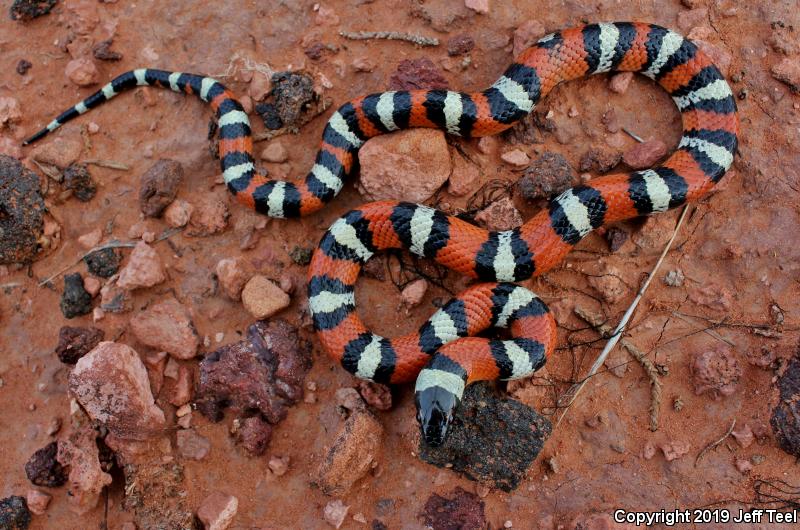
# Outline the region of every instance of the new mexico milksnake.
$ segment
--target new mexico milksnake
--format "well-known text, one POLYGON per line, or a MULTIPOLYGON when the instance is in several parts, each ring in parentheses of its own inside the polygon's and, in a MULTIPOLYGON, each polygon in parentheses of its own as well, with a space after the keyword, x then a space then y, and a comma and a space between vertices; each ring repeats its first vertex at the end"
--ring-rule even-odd
POLYGON ((523 52, 492 87, 474 94, 437 90, 383 92, 361 97, 343 105, 329 118, 313 168, 302 182, 273 181, 255 170, 249 119, 231 93, 213 78, 144 68, 123 74, 60 116, 28 140, 29 144, 129 87, 149 85, 195 94, 213 106, 219 123, 221 168, 227 186, 240 202, 272 217, 294 217, 313 213, 333 198, 354 170, 357 150, 371 137, 407 127, 435 127, 457 136, 476 137, 499 133, 527 115, 558 83, 592 74, 619 71, 638 72, 654 80, 670 94, 682 114, 683 135, 675 152, 662 165, 648 170, 604 176, 563 192, 519 229, 493 233, 423 205, 388 201, 366 204, 336 221, 323 237, 311 261, 308 286, 309 306, 319 338, 331 356, 358 377, 389 384, 416 380, 416 403, 423 436, 428 444, 441 445, 466 384, 478 380, 524 378, 542 366, 555 345, 556 325, 546 305, 529 290, 512 284, 553 268, 589 231, 616 221, 663 211, 700 198, 710 190, 731 165, 737 145, 738 122, 734 97, 722 74, 694 44, 673 31, 651 24, 621 22, 586 25, 549 34, 523 52), (415 334, 389 340, 369 332, 356 313, 354 291, 360 268, 375 252, 390 248, 403 248, 486 283, 473 285, 436 312, 415 334), (512 340, 490 340, 473 336, 490 327, 510 327, 512 340))

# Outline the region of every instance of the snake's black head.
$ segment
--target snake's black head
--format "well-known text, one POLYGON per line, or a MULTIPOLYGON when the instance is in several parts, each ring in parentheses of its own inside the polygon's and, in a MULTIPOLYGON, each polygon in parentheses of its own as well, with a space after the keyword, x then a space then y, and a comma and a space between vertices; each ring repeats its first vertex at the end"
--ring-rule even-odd
POLYGON ((421 433, 427 445, 433 447, 441 446, 444 442, 457 405, 459 400, 454 394, 438 386, 432 386, 420 391, 416 392, 415 399, 417 410, 417 418, 420 424, 421 433))

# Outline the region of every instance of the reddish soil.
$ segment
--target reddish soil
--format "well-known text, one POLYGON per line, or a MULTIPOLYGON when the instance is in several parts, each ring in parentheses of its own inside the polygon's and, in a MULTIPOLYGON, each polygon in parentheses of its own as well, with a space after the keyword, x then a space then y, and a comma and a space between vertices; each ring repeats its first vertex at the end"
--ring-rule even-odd
MULTIPOLYGON (((549 528, 595 512, 751 505, 756 479, 800 482, 797 460, 778 448, 769 426, 779 362, 764 369, 747 362, 765 349, 784 360, 795 354, 800 326, 800 133, 800 97, 771 75, 771 67, 785 58, 769 44, 777 24, 794 27, 795 61, 800 20, 796 4, 788 0, 746 5, 729 0, 683 0, 709 10, 706 17, 680 30, 708 27, 707 40, 732 57, 730 76, 739 105, 742 128, 739 157, 717 191, 693 208, 625 336, 665 371, 658 431, 649 430, 650 385, 639 363, 621 349, 611 353, 611 364, 628 366, 621 378, 604 368, 591 380, 557 426, 552 401, 585 374, 605 342, 571 311, 579 306, 616 324, 660 254, 679 212, 621 226, 632 236, 612 255, 602 234, 589 235, 559 268, 528 284, 553 306, 560 325, 559 350, 534 382, 544 384, 544 392, 522 384, 516 395, 552 418, 554 431, 523 484, 512 493, 485 490, 450 471, 425 464, 417 458, 413 392, 409 386, 396 390, 394 409, 377 414, 386 430, 379 466, 341 500, 351 507, 343 528, 365 528, 376 518, 391 528, 423 528, 420 513, 433 493, 448 496, 457 486, 482 495, 490 527, 549 528), (697 356, 727 343, 743 371, 730 395, 695 394, 691 369, 697 356), (696 461, 702 449, 725 434, 733 421, 769 435, 744 449, 731 437, 696 461), (688 442, 689 453, 667 462, 660 448, 651 459, 644 459, 645 446, 688 442), (680 268, 686 278, 679 288, 665 285, 663 276, 680 268), (755 457, 759 463, 743 474, 735 462, 755 457), (351 519, 363 512, 367 525, 351 519), (784 320, 776 325, 774 305, 784 320), (621 295, 604 296, 613 286, 621 295)), ((124 56, 117 62, 97 61, 101 83, 129 69, 144 66, 215 75, 237 94, 248 94, 241 57, 277 70, 303 69, 330 82, 324 93, 336 106, 361 94, 385 90, 399 60, 427 57, 442 68, 451 88, 476 91, 492 83, 512 59, 512 32, 524 21, 537 18, 548 32, 591 20, 641 20, 676 28, 687 8, 679 2, 547 1, 491 0, 489 14, 477 14, 450 0, 327 0, 339 21, 316 14, 313 2, 86 2, 62 2, 48 15, 25 23, 2 18, 0 95, 18 98, 24 118, 0 134, 16 143, 96 88, 78 88, 64 74, 71 57, 60 48, 80 24, 97 24, 87 38, 100 42, 113 33, 113 49, 124 56), (426 49, 398 41, 348 41, 338 35, 341 30, 398 30, 440 38, 441 45, 426 49), (465 33, 475 40, 468 67, 461 68, 462 57, 447 57, 447 39, 465 33), (314 41, 333 46, 313 62, 303 50, 314 41), (365 58, 376 66, 371 72, 357 72, 352 63, 365 58), (14 70, 22 58, 34 65, 23 77, 14 70)), ((65 380, 69 369, 53 354, 61 325, 92 325, 91 314, 67 321, 58 308, 64 279, 54 281, 55 288, 38 287, 40 281, 65 269, 85 273, 78 237, 98 227, 127 242, 130 227, 140 221, 137 196, 140 176, 159 158, 178 159, 186 171, 177 197, 195 205, 209 195, 229 203, 231 217, 227 230, 205 238, 179 234, 153 245, 168 268, 168 282, 134 292, 132 313, 108 314, 96 324, 107 336, 146 352, 128 330, 130 317, 170 292, 191 309, 198 334, 212 338, 201 353, 238 340, 253 319, 240 304, 213 292, 213 272, 219 259, 243 254, 266 277, 290 276, 299 287, 280 316, 300 326, 306 270, 288 256, 295 246, 311 247, 338 216, 365 201, 351 183, 324 211, 301 220, 271 220, 253 249, 240 251, 241 233, 234 228, 254 215, 228 197, 206 139, 211 111, 196 99, 154 89, 138 89, 67 125, 57 135, 78 138, 91 121, 99 125, 80 158, 122 162, 129 170, 89 166, 99 188, 88 204, 50 192, 45 202, 61 230, 60 242, 28 267, 11 267, 0 278, 0 451, 0 497, 23 495, 30 487, 23 466, 33 452, 50 442, 46 428, 55 417, 68 422, 70 406, 65 380)), ((275 430, 266 455, 252 458, 236 447, 229 433, 232 415, 215 425, 195 412, 191 423, 212 445, 202 461, 184 461, 186 504, 194 509, 213 490, 223 490, 240 500, 233 528, 326 528, 322 510, 330 500, 310 483, 341 421, 333 397, 338 388, 355 385, 351 375, 326 357, 307 327, 314 349, 314 365, 306 381, 316 382, 316 402, 296 404, 275 430), (270 456, 289 456, 289 472, 277 477, 267 467, 270 456)), ((680 135, 679 115, 669 97, 650 81, 637 76, 623 95, 612 93, 603 76, 559 86, 537 109, 550 112, 558 132, 540 134, 543 143, 519 146, 533 156, 546 150, 561 153, 575 170, 590 146, 626 150, 636 142, 622 131, 610 134, 600 119, 611 108, 620 124, 644 139, 659 139, 674 148, 680 135)), ((433 286, 408 318, 396 318, 401 293, 391 281, 361 278, 357 294, 365 321, 387 337, 413 330, 435 310, 431 300, 448 294, 433 286)), ((68 510, 65 487, 49 490, 54 498, 44 516, 34 516, 32 528, 118 528, 134 514, 122 510, 123 480, 116 474, 106 504, 81 517, 68 510)), ((265 164, 273 175, 299 176, 311 167, 328 111, 283 140, 289 151, 288 163, 265 164)), ((456 140, 480 167, 481 180, 515 181, 521 176, 495 154, 478 155, 477 142, 456 140)), ((467 198, 451 198, 443 187, 438 200, 462 208, 467 198)), ((173 426, 175 409, 163 396, 157 400, 173 426)), ((536 208, 514 197, 526 220, 536 208)), ((149 220, 156 234, 167 228, 161 220, 149 220)), ((447 285, 464 285, 451 273, 447 285)), ((27 157, 25 165, 42 174, 27 157)))

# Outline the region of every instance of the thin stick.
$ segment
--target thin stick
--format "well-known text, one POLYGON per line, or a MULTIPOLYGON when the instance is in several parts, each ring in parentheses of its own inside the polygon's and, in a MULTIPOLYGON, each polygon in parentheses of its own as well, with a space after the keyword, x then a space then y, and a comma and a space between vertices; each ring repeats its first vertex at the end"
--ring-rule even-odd
MULTIPOLYGON (((79 257, 71 264, 65 267, 39 283, 38 286, 41 287, 49 283, 79 263, 87 256, 95 252, 108 249, 121 248, 131 248, 135 247, 137 243, 133 242, 127 242, 113 241, 111 242, 91 249, 79 257)), ((181 228, 174 228, 167 230, 158 238, 153 242, 159 242, 164 240, 181 231, 181 228)))
POLYGON ((86 159, 84 163, 117 170, 122 170, 126 171, 131 169, 128 165, 118 162, 108 160, 96 159, 86 159))
POLYGON ((730 436, 736 424, 736 419, 734 419, 731 425, 726 433, 719 439, 706 446, 698 455, 695 460, 694 464, 695 468, 700 459, 709 451, 720 445, 722 442, 730 436))
POLYGON ((657 262, 631 304, 623 316, 619 324, 614 331, 606 345, 591 367, 586 377, 579 383, 571 387, 565 394, 569 399, 562 414, 559 418, 554 428, 558 426, 581 391, 591 377, 595 375, 611 351, 620 339, 634 311, 638 305, 664 259, 676 237, 679 230, 683 223, 688 211, 688 204, 683 209, 670 238, 666 244, 657 262))
MULTIPOLYGON (((705 333, 716 339, 726 343, 733 347, 737 345, 734 342, 728 339, 723 337, 712 329, 707 329, 700 329, 705 333)), ((697 323, 690 320, 687 316, 682 313, 673 310, 672 315, 678 318, 691 325, 697 326, 697 323)))
POLYGON ((639 136, 634 133, 628 129, 624 127, 622 127, 623 131, 633 138, 635 140, 640 143, 644 143, 644 140, 639 136))
POLYGON ((373 39, 398 40, 410 42, 420 46, 438 46, 440 41, 436 38, 426 37, 403 32, 385 31, 366 31, 354 32, 340 31, 338 35, 351 40, 369 40, 373 39))
MULTIPOLYGON (((662 391, 662 386, 656 366, 646 355, 627 339, 623 338, 620 341, 620 345, 626 349, 641 365, 650 380, 651 390, 651 400, 649 410, 650 430, 654 432, 658 430, 660 407, 662 391)), ((603 323, 602 318, 598 315, 592 314, 576 305, 574 312, 581 318, 596 328, 599 333, 605 338, 610 338, 613 333, 611 327, 603 323)))

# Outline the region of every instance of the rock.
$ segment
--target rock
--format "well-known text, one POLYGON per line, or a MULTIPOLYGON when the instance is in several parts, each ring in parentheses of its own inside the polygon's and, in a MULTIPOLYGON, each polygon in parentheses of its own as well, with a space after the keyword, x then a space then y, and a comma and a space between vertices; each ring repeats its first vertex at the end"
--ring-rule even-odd
POLYGON ((269 143, 261 152, 261 159, 267 162, 276 163, 282 163, 288 161, 288 153, 283 144, 280 141, 276 140, 269 143))
POLYGON ((59 136, 49 142, 39 145, 32 150, 31 157, 36 161, 63 169, 66 168, 76 162, 80 155, 83 147, 81 142, 76 138, 59 136))
POLYGON ((139 241, 134 248, 127 264, 120 273, 117 285, 121 288, 127 290, 150 287, 161 283, 167 278, 160 258, 153 248, 143 241, 139 241))
POLYGON ((605 301, 611 304, 618 302, 624 297, 628 290, 628 288, 623 281, 621 271, 612 265, 604 264, 599 272, 599 275, 593 275, 589 277, 589 284, 602 295, 605 301))
POLYGON ((415 307, 421 303, 427 290, 427 281, 423 278, 418 278, 405 286, 401 293, 401 305, 407 308, 411 308, 415 307))
POLYGON ((301 266, 305 266, 309 264, 311 260, 313 253, 314 249, 310 247, 295 246, 290 252, 289 255, 294 263, 301 266))
POLYGON ((343 504, 341 500, 336 499, 327 503, 323 512, 323 516, 326 522, 337 529, 339 529, 343 523, 349 510, 349 506, 343 504))
POLYGON ((715 311, 727 313, 732 308, 732 293, 726 288, 711 284, 697 287, 689 291, 689 299, 696 304, 704 306, 715 311))
POLYGON ((289 295, 284 292, 280 287, 271 280, 261 275, 255 275, 246 283, 241 293, 242 303, 245 309, 258 320, 265 319, 279 312, 289 306, 291 302, 289 295))
POLYGON ((27 492, 26 499, 29 510, 36 515, 43 515, 45 512, 53 496, 35 489, 32 489, 27 492))
POLYGON ((441 447, 431 448, 420 442, 419 455, 423 461, 441 467, 449 467, 473 480, 507 492, 515 489, 524 477, 528 468, 538 455, 551 430, 550 422, 532 409, 514 400, 502 400, 497 398, 490 385, 483 383, 473 383, 466 388, 463 400, 457 409, 447 439, 441 447))
POLYGON ((545 34, 545 28, 538 20, 530 19, 525 22, 515 29, 513 35, 513 55, 516 59, 526 49, 536 43, 537 40, 545 34))
POLYGON ((176 444, 179 454, 184 458, 200 461, 204 459, 208 454, 211 448, 211 444, 208 439, 200 435, 192 429, 182 429, 177 431, 176 436, 176 444))
POLYGON ((298 124, 301 115, 305 109, 314 99, 313 79, 308 73, 278 72, 271 77, 272 93, 275 98, 275 109, 284 126, 290 126, 298 124))
POLYGON ((103 233, 100 228, 96 228, 96 229, 84 234, 77 239, 78 242, 84 249, 89 250, 97 246, 100 242, 102 238, 103 233))
POLYGON ((16 68, 16 72, 20 75, 25 75, 30 69, 33 65, 31 62, 25 59, 20 59, 17 64, 16 68))
POLYGON ((315 24, 320 25, 335 26, 339 24, 340 20, 338 16, 332 8, 323 5, 319 5, 315 19, 315 24))
POLYGON ((777 442, 781 449, 797 458, 800 458, 800 357, 796 356, 789 361, 785 371, 778 380, 777 385, 779 393, 779 402, 773 410, 770 422, 777 442))
POLYGON ((218 233, 223 231, 227 226, 230 215, 229 211, 225 203, 217 199, 210 198, 204 200, 194 211, 190 217, 188 228, 185 231, 186 235, 194 237, 204 237, 218 233))
POLYGON ((444 133, 434 129, 408 129, 391 134, 375 137, 366 142, 358 154, 360 167, 359 191, 369 200, 380 200, 389 199, 413 202, 422 202, 428 199, 447 181, 451 171, 451 161, 444 133), (398 175, 403 175, 403 179, 397 179, 398 175))
POLYGON ((736 467, 741 473, 745 474, 751 471, 753 467, 750 461, 746 459, 736 459, 735 463, 736 467))
POLYGON ((59 337, 55 352, 61 362, 72 365, 94 348, 104 338, 104 334, 103 330, 93 327, 75 327, 63 326, 59 331, 59 337))
POLYGON ((285 475, 288 470, 289 462, 290 460, 288 456, 281 457, 273 457, 269 459, 268 466, 272 473, 277 476, 281 476, 285 475))
POLYGON ((345 412, 346 417, 346 411, 355 412, 362 412, 366 410, 366 404, 359 393, 356 389, 347 387, 348 388, 338 388, 335 394, 335 400, 341 411, 345 412))
POLYGON ((63 177, 63 184, 65 189, 71 190, 74 196, 82 202, 88 202, 95 196, 97 187, 85 164, 79 164, 73 163, 64 170, 63 177))
POLYGON ((776 79, 788 85, 794 93, 800 93, 800 65, 796 59, 797 58, 785 58, 771 68, 771 72, 776 79))
POLYGON ((234 425, 238 425, 234 433, 234 438, 237 444, 241 445, 251 456, 259 456, 264 453, 271 439, 272 431, 271 425, 265 421, 259 416, 252 416, 241 420, 235 420, 234 425))
POLYGON ((581 157, 579 168, 581 172, 593 171, 599 174, 603 174, 607 173, 619 164, 623 157, 622 153, 615 151, 610 151, 596 148, 592 148, 581 157))
POLYGON ((675 269, 667 272, 664 278, 664 283, 669 286, 674 287, 679 287, 683 285, 685 278, 683 271, 680 269, 675 269))
POLYGON ((7 137, 0 137, 0 155, 4 155, 13 158, 18 159, 22 159, 22 151, 18 143, 12 139, 7 137))
POLYGON ((359 57, 353 60, 352 65, 356 72, 371 72, 375 70, 377 66, 373 61, 368 58, 364 57, 359 57))
POLYGON ((119 269, 122 255, 112 248, 106 248, 104 249, 95 251, 85 256, 82 260, 85 262, 90 273, 101 278, 109 278, 115 275, 119 269))
POLYGON ((519 149, 513 149, 513 150, 505 152, 499 157, 508 164, 516 168, 524 168, 528 166, 530 162, 529 156, 523 151, 519 149))
POLYGON ((99 72, 96 65, 93 60, 85 57, 71 60, 67 65, 65 69, 65 75, 75 84, 82 87, 89 86, 95 84, 99 81, 99 72))
POLYGON ((90 313, 92 310, 92 296, 85 290, 83 280, 79 272, 65 275, 64 280, 64 289, 60 301, 60 308, 65 318, 69 319, 90 313))
POLYGON ((187 366, 181 365, 178 371, 178 376, 172 391, 169 401, 174 406, 179 407, 190 402, 192 397, 194 381, 193 380, 193 373, 187 366))
POLYGON ((791 56, 800 52, 800 42, 795 34, 795 28, 791 26, 787 26, 782 24, 772 24, 772 34, 767 41, 774 51, 782 54, 791 56))
POLYGON ((29 527, 31 520, 31 515, 24 497, 18 496, 11 496, 0 500, 0 528, 11 530, 25 530, 29 527))
POLYGON ((478 13, 483 14, 487 14, 489 11, 489 0, 465 0, 465 6, 470 9, 478 13))
POLYGON ((296 328, 279 318, 268 323, 260 321, 253 324, 247 329, 247 339, 228 345, 206 355, 200 364, 200 376, 197 407, 207 417, 213 421, 219 421, 222 417, 222 405, 229 405, 241 411, 259 410, 266 420, 274 424, 282 420, 285 416, 289 406, 299 401, 303 395, 303 381, 311 365, 310 346, 308 342, 300 339, 296 328))
POLYGON ((374 464, 380 457, 382 450, 383 427, 377 419, 370 413, 365 411, 351 413, 339 430, 318 469, 316 483, 324 494, 331 496, 341 496, 346 494, 358 480, 365 476, 374 464))
POLYGON ((56 5, 57 0, 14 0, 11 6, 9 13, 12 20, 27 21, 48 14, 52 8, 56 5))
POLYGON ((189 221, 194 210, 194 207, 189 203, 181 199, 177 199, 169 204, 164 210, 163 217, 168 226, 175 228, 180 228, 186 225, 189 221))
POLYGON ((633 78, 633 72, 623 72, 614 75, 610 78, 609 83, 609 89, 613 92, 619 94, 624 94, 627 90, 631 81, 633 78))
POLYGON ((754 434, 749 424, 746 424, 730 432, 742 448, 748 448, 753 442, 755 438, 754 434))
POLYGON ((694 389, 697 395, 708 393, 712 398, 717 399, 721 396, 728 396, 734 393, 742 373, 741 367, 732 350, 726 345, 720 345, 712 349, 696 354, 692 366, 692 370, 694 389))
POLYGON ((113 43, 113 39, 107 39, 95 44, 92 48, 92 53, 95 59, 106 61, 118 61, 124 58, 122 54, 111 49, 113 43))
POLYGON ((606 229, 605 237, 611 252, 617 252, 624 244, 628 240, 629 236, 628 232, 625 230, 616 226, 611 226, 606 229))
POLYGON ((571 186, 576 179, 576 175, 563 156, 554 152, 546 151, 531 163, 517 183, 517 188, 525 199, 532 200, 543 198, 547 199, 571 186))
POLYGON ((452 158, 452 171, 449 178, 448 192, 455 196, 464 196, 477 190, 480 178, 480 173, 478 167, 467 160, 462 156, 456 152, 452 158))
POLYGON ((665 144, 659 140, 649 140, 649 141, 638 143, 623 153, 623 161, 631 168, 636 170, 652 168, 659 160, 665 156, 667 152, 667 148, 665 144))
POLYGON ((100 290, 102 286, 98 279, 90 276, 88 276, 83 279, 83 286, 86 291, 92 298, 96 297, 100 290))
POLYGON ((238 499, 234 496, 223 493, 224 492, 215 491, 205 498, 198 509, 197 515, 203 524, 206 530, 224 530, 229 527, 237 512, 238 508, 238 499))
POLYGON ((58 487, 64 485, 67 480, 67 472, 61 464, 56 459, 58 451, 58 443, 55 440, 47 445, 33 453, 33 454, 25 465, 26 476, 31 483, 38 486, 49 487, 58 487))
POLYGON ((709 20, 707 8, 700 7, 694 9, 679 11, 677 17, 677 26, 684 34, 688 32, 694 27, 706 24, 709 20))
POLYGON ((396 71, 390 76, 389 83, 389 90, 439 89, 448 89, 449 85, 447 80, 442 74, 441 70, 427 57, 413 59, 406 59, 399 62, 396 71))
POLYGON ((159 351, 165 351, 179 359, 191 359, 196 355, 200 341, 189 312, 182 304, 173 298, 168 298, 153 305, 133 317, 130 322, 131 329, 138 341, 159 351))
POLYGON ((459 34, 448 39, 447 44, 447 51, 449 56, 457 56, 469 53, 475 47, 475 41, 470 35, 464 34, 459 34))
POLYGON ((139 200, 140 210, 147 217, 159 217, 168 205, 175 200, 178 188, 182 181, 184 173, 182 165, 178 161, 167 159, 160 159, 140 177, 139 200))
POLYGON ((652 459, 655 455, 656 451, 656 449, 655 445, 650 442, 647 442, 644 447, 643 451, 643 455, 644 459, 648 460, 652 459))
POLYGON ((106 425, 110 433, 121 439, 130 440, 145 440, 159 434, 165 423, 164 413, 154 403, 146 370, 136 351, 123 344, 112 342, 102 342, 78 361, 69 376, 69 389, 92 419, 106 425))
POLYGON ((661 445, 661 448, 667 461, 672 461, 687 454, 691 448, 691 444, 687 442, 677 441, 671 441, 661 445))
POLYGON ((39 240, 43 233, 45 204, 41 192, 39 176, 27 169, 17 160, 11 157, 0 155, 0 202, 3 206, 0 218, 0 264, 29 263, 35 258, 39 249, 39 240))
POLYGON ((460 487, 456 487, 446 498, 434 493, 428 498, 420 515, 427 527, 442 530, 480 529, 489 528, 489 524, 486 520, 484 502, 474 493, 469 492, 460 487))
POLYGON ((71 510, 79 514, 83 514, 94 509, 97 505, 102 490, 112 482, 112 477, 103 471, 100 461, 100 455, 96 440, 98 433, 89 423, 89 419, 82 412, 73 416, 73 427, 67 439, 59 441, 57 459, 60 464, 69 468, 69 490, 67 498, 71 510), (75 417, 81 418, 76 422, 75 417))
POLYGON ((10 97, 0 97, 0 128, 14 123, 18 123, 22 118, 22 112, 20 108, 19 102, 16 98, 10 97))
POLYGON ((220 286, 227 297, 233 300, 240 300, 242 290, 252 274, 252 268, 246 259, 238 257, 226 258, 219 261, 216 266, 216 273, 220 286))
POLYGON ((498 141, 497 137, 493 136, 485 136, 478 139, 477 146, 478 151, 482 154, 486 155, 490 155, 497 151, 498 147, 498 141))
POLYGON ((376 409, 383 411, 390 410, 392 406, 392 396, 390 388, 386 385, 365 380, 358 379, 356 387, 359 393, 365 402, 376 409))
POLYGON ((508 196, 502 198, 493 202, 475 215, 475 220, 489 231, 501 231, 510 230, 518 227, 523 224, 522 216, 508 196))

